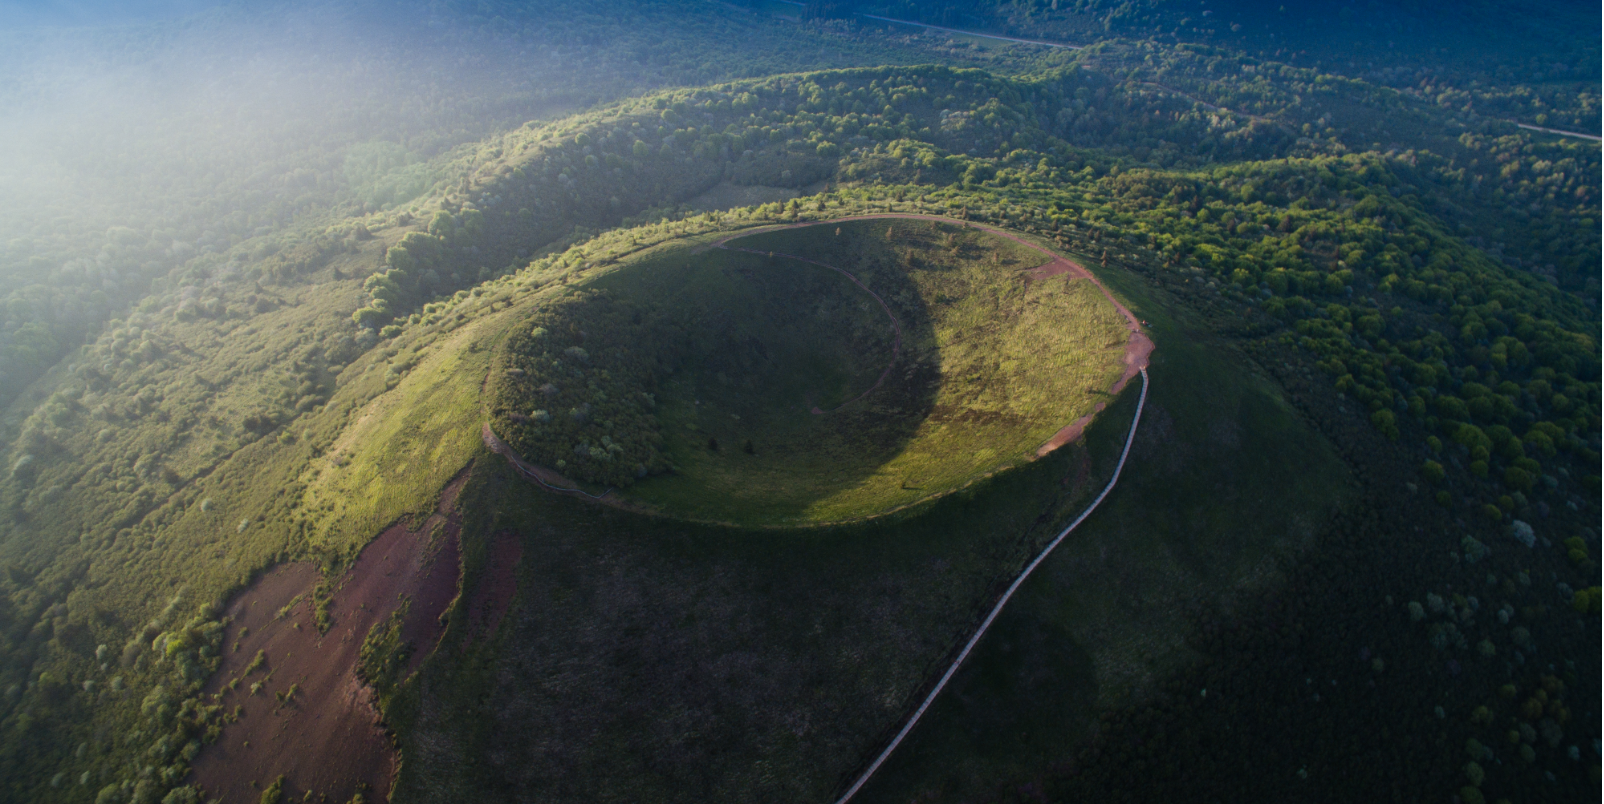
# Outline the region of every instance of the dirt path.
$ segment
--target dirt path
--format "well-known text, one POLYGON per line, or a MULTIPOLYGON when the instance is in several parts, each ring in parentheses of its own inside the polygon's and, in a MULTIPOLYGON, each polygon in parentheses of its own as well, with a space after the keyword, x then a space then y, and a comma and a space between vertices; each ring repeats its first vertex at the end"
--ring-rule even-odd
POLYGON ((616 503, 617 499, 611 488, 598 495, 589 493, 578 487, 576 482, 551 469, 527 462, 508 444, 495 434, 489 423, 485 421, 482 425, 481 435, 487 448, 497 454, 504 456, 517 472, 528 479, 533 480, 549 491, 583 497, 610 504, 616 503))
MULTIPOLYGON (((1172 87, 1152 82, 1139 82, 1144 86, 1154 88, 1186 99, 1213 111, 1224 112, 1262 122, 1275 123, 1281 122, 1274 118, 1237 111, 1229 108, 1215 105, 1172 87)), ((1523 129, 1567 137, 1583 139, 1598 142, 1604 141, 1600 136, 1577 132, 1549 128, 1521 122, 1507 118, 1494 118, 1523 129)))
POLYGON ((489 450, 504 457, 517 473, 550 492, 578 497, 621 510, 650 515, 657 513, 654 509, 617 495, 611 487, 598 496, 585 491, 576 482, 552 469, 525 461, 520 454, 494 432, 489 423, 484 422, 481 429, 482 439, 489 450))
MULTIPOLYGON (((981 33, 906 20, 898 19, 859 12, 857 16, 878 21, 911 26, 952 34, 1062 49, 1079 50, 1084 47, 1049 41, 1027 39, 994 34, 981 33)), ((793 0, 779 0, 784 3, 803 7, 804 3, 793 0)), ((795 20, 800 18, 785 17, 783 18, 795 20)))
POLYGON ((1200 105, 1212 111, 1223 112, 1251 119, 1255 121, 1271 123, 1277 122, 1274 118, 1242 112, 1232 109, 1215 105, 1172 87, 1152 82, 1139 82, 1143 86, 1151 87, 1186 99, 1200 105))
POLYGON ((406 671, 414 671, 437 643, 443 629, 440 617, 457 593, 459 570, 458 520, 454 511, 456 495, 467 478, 465 473, 446 488, 436 512, 413 530, 400 523, 389 527, 364 549, 331 596, 332 625, 325 635, 316 630, 311 593, 320 577, 315 565, 303 562, 281 566, 260 579, 229 604, 223 663, 205 689, 239 719, 225 727, 219 740, 203 749, 194 766, 194 781, 211 796, 234 802, 258 801, 262 789, 283 774, 286 800, 299 800, 308 793, 344 802, 360 791, 369 802, 386 802, 397 756, 373 705, 371 690, 356 676, 360 649, 371 628, 390 617, 404 597, 412 602, 401 624, 401 639, 415 646, 406 671), (266 661, 251 669, 259 650, 266 661))
POLYGON ((1056 536, 1018 576, 997 602, 934 687, 890 743, 835 803, 845 804, 851 800, 911 731, 988 630, 1007 603, 1024 582, 1058 545, 1094 511, 1113 489, 1118 482, 1135 437, 1147 397, 1148 383, 1146 370, 1138 370, 1142 378, 1142 388, 1137 407, 1118 464, 1109 482, 1089 506, 1056 536))

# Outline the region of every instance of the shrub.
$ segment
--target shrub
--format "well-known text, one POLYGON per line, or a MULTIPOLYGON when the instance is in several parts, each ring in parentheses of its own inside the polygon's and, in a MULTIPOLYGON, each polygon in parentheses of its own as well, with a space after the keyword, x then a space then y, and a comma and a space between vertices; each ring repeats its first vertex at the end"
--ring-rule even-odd
POLYGON ((1536 538, 1533 528, 1526 522, 1519 520, 1514 520, 1511 526, 1511 532, 1514 537, 1525 546, 1529 548, 1534 546, 1536 538))
POLYGON ((28 454, 23 454, 13 465, 11 471, 11 478, 24 481, 32 478, 36 470, 34 455, 28 454))
POLYGON ((284 776, 280 775, 271 785, 264 789, 259 799, 259 804, 280 804, 283 798, 283 790, 284 776))
POLYGON ((1574 609, 1580 613, 1596 616, 1601 612, 1601 587, 1594 586, 1586 589, 1576 591, 1573 596, 1572 603, 1574 609))
POLYGON ((359 309, 352 314, 352 321, 360 328, 370 330, 375 330, 387 320, 388 316, 376 308, 370 306, 359 309))
POLYGON ((172 790, 162 799, 162 804, 199 804, 200 800, 200 795, 193 787, 186 785, 172 790))
POLYGON ((1511 466, 1504 471, 1503 479, 1506 486, 1519 491, 1529 491, 1535 485, 1536 479, 1533 474, 1520 467, 1511 466))

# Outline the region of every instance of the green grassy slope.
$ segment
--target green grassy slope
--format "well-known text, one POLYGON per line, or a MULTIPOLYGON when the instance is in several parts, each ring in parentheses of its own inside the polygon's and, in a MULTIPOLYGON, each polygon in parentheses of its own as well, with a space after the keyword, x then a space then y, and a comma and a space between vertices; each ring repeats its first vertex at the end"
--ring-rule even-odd
MULTIPOLYGON (((188 744, 200 745, 219 715, 193 696, 217 649, 213 604, 285 558, 308 558, 331 566, 347 561, 385 522, 425 508, 442 482, 477 454, 474 405, 507 311, 652 245, 756 225, 885 210, 933 209, 1039 233, 1091 256, 1136 267, 1203 322, 1252 353, 1303 403, 1334 409, 1355 471, 1385 465, 1415 505, 1441 505, 1448 550, 1421 538, 1416 557, 1461 559, 1460 532, 1507 540, 1514 518, 1547 528, 1528 566, 1555 572, 1586 607, 1598 566, 1587 552, 1598 491, 1597 287, 1570 280, 1597 247, 1597 147, 1501 133, 1484 120, 1459 138, 1446 113, 1418 107, 1393 152, 1370 148, 1371 127, 1398 98, 1224 55, 1152 53, 1173 78, 1231 70, 1217 83, 1247 110, 1282 119, 1255 125, 1242 112, 1209 112, 1116 72, 1142 51, 1025 81, 943 67, 826 71, 667 94, 484 140, 442 163, 451 180, 412 207, 296 225, 180 264, 125 316, 31 387, 8 410, 0 490, 0 772, 14 798, 75 800, 110 785, 119 796, 152 795, 182 779, 188 744), (689 217, 670 206, 724 183, 786 184, 796 202, 689 217), (1324 111, 1292 101, 1357 97, 1366 126, 1321 128, 1324 111), (645 225, 596 235, 588 226, 645 225)), ((719 552, 748 535, 686 526, 684 534, 719 534, 685 585, 723 601, 707 612, 650 577, 656 521, 524 501, 533 508, 517 527, 569 540, 525 587, 529 596, 558 582, 591 592, 562 604, 563 640, 598 651, 627 645, 597 636, 609 622, 619 635, 657 629, 650 606, 609 608, 625 589, 599 581, 618 542, 649 588, 650 603, 728 626, 741 611, 775 609, 764 667, 779 667, 782 641, 815 626, 780 611, 814 589, 778 583, 788 566, 762 564, 775 586, 745 585, 744 565, 719 552)), ((972 573, 995 579, 1035 535, 1034 515, 1062 501, 1039 488, 1004 513, 985 491, 1009 474, 936 505, 978 505, 965 533, 943 542, 978 551, 950 578, 960 602, 929 585, 909 597, 924 610, 856 613, 877 585, 872 552, 834 552, 814 565, 804 551, 778 554, 811 567, 833 610, 862 618, 853 634, 889 647, 863 669, 891 686, 846 681, 845 665, 818 672, 881 709, 849 722, 834 747, 869 746, 907 699, 960 620, 952 614, 986 596, 972 573), (1023 540, 961 544, 969 532, 1023 540), (857 580, 856 591, 828 585, 831 572, 857 580)), ((1252 460, 1270 451, 1255 437, 1296 432, 1271 390, 1187 343, 1154 393, 1185 446, 1159 453, 1143 471, 1171 472, 1140 487, 1184 510, 1201 499, 1287 487, 1304 473, 1252 460), (1215 374, 1245 390, 1215 393, 1215 374), (1204 420, 1251 422, 1216 432, 1204 420), (1223 476, 1224 492, 1191 484, 1223 476)), ((1306 521, 1324 512, 1328 488, 1295 486, 1266 502, 1242 498, 1177 521, 1153 506, 1108 546, 1138 587, 1145 577, 1191 589, 1215 607, 1220 587, 1249 576, 1264 534, 1241 525, 1244 511, 1306 521), (1230 572, 1154 536, 1162 528, 1225 553, 1230 572), (1120 553, 1120 544, 1149 546, 1160 558, 1120 553)), ((472 746, 486 758, 493 723, 521 724, 520 711, 595 725, 554 698, 514 710, 508 720, 456 724, 432 705, 485 713, 475 694, 556 674, 527 648, 542 639, 544 597, 528 608, 505 653, 433 669, 413 693, 421 735, 451 733, 469 742, 441 745, 422 736, 409 749, 432 759, 472 746)), ((638 706, 665 691, 631 680, 661 656, 703 645, 698 656, 742 666, 737 637, 691 630, 653 656, 589 661, 625 683, 581 679, 596 705, 638 706)), ((1075 633, 1082 617, 1119 619, 1106 584, 1043 594, 1040 620, 1075 633)), ((1095 668, 1116 681, 1159 677, 1166 668, 1162 643, 1149 664, 1118 632, 1099 660, 1062 657, 1046 665, 1095 668)), ((1008 367, 950 347, 958 378, 981 374, 974 402, 1005 413, 1013 399, 981 393, 1008 381, 1008 367)), ((583 774, 636 754, 625 736, 608 743, 608 761, 553 756, 541 767, 581 793, 583 774)), ((619 789, 657 791, 658 780, 716 794, 711 777, 628 776, 619 789)), ((968 293, 986 284, 929 285, 962 321, 968 293)), ((697 715, 726 706, 712 691, 668 722, 695 731, 697 715)), ((957 783, 982 782, 1023 765, 976 760, 957 783)), ((919 472, 888 476, 876 505, 914 490, 919 472)), ((943 556, 892 564, 912 588, 943 556)), ((786 768, 844 766, 788 747, 786 768)), ((637 744, 664 757, 687 743, 672 734, 637 744)), ((795 679, 774 687, 766 707, 811 689, 795 679)), ((503 791, 535 783, 509 773, 484 781, 503 791)), ((119 233, 106 258, 144 253, 119 233)), ((69 310, 28 296, 6 310, 69 310)), ((1558 629, 1542 642, 1569 656, 1576 647, 1558 629)), ((419 790, 474 781, 419 775, 419 790)), ((726 768, 745 790, 780 790, 726 768)), ((952 758, 963 741, 940 743, 928 756, 952 758)), ((1122 700, 1082 697, 1056 712, 1122 700)), ((905 454, 916 467, 938 463, 939 453, 905 454)))
POLYGON ((1118 313, 1089 282, 1061 276, 1029 281, 1024 272, 1046 261, 1040 253, 975 230, 923 221, 847 221, 739 236, 725 249, 681 246, 572 287, 605 294, 565 318, 539 313, 539 337, 528 336, 529 320, 519 323, 519 344, 492 383, 498 428, 531 461, 624 486, 631 469, 666 463, 675 469, 636 482, 623 493, 675 515, 752 524, 847 520, 892 509, 956 488, 990 471, 1028 459, 1056 430, 1090 412, 1120 374, 1126 333, 1118 313), (630 315, 640 320, 639 344, 615 344, 599 327, 628 331, 630 315), (592 453, 611 443, 606 460, 577 456, 576 439, 592 453), (855 276, 873 295, 828 269, 801 260, 835 266, 855 276), (875 296, 884 299, 897 323, 893 328, 875 296))
MULTIPOLYGON (((1156 343, 1147 408, 1119 487, 1027 583, 935 706, 864 792, 864 801, 968 798, 988 793, 1008 778, 1027 777, 1060 760, 1094 730, 1100 712, 1141 704, 1155 682, 1198 658, 1188 643, 1192 612, 1223 605, 1279 583, 1284 569, 1311 547, 1339 506, 1353 503, 1354 485, 1332 446, 1291 407, 1280 390, 1230 345, 1212 337, 1168 295, 1117 269, 1100 274, 1149 323, 1156 343)), ((1087 436, 1095 468, 1089 483, 1101 484, 1122 446, 1129 399, 1099 418, 1087 436)))
MULTIPOLYGON (((542 493, 498 466, 467 491, 475 533, 521 533, 526 551, 514 622, 496 643, 474 647, 461 663, 433 666, 395 711, 409 759, 398 794, 425 800, 514 795, 537 784, 551 800, 825 799, 892 729, 1010 574, 1100 488, 1113 464, 1134 403, 1134 385, 1095 423, 1086 442, 901 515, 870 523, 805 532, 729 530, 642 517, 542 493)), ((1095 710, 1122 702, 1185 660, 1183 611, 1261 587, 1309 543, 1346 488, 1345 473, 1324 440, 1301 422, 1262 378, 1127 282, 1115 283, 1160 338, 1148 420, 1125 483, 1009 613, 906 756, 887 767, 886 791, 933 784, 950 792, 1043 762, 1071 743, 1095 710), (1019 743, 1014 725, 1057 736, 1019 743)))
MULTIPOLYGON (((513 797, 535 790, 551 801, 823 800, 886 729, 894 725, 935 665, 981 614, 979 604, 1056 531, 1066 494, 1085 500, 1086 489, 1065 489, 1077 451, 1066 450, 914 510, 858 525, 794 531, 728 529, 636 515, 538 492, 496 463, 463 493, 472 532, 516 532, 525 541, 519 594, 496 642, 475 644, 459 661, 430 665, 396 713, 406 761, 396 796, 431 801, 513 797)), ((449 634, 445 653, 459 649, 449 634)))

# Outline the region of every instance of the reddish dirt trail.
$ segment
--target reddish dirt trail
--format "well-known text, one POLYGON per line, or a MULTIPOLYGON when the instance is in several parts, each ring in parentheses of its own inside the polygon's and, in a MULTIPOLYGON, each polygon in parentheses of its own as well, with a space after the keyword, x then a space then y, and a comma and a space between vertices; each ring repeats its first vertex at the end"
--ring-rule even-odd
POLYGON ((437 511, 413 531, 399 523, 390 527, 365 548, 332 596, 332 625, 326 635, 317 634, 310 595, 319 575, 310 563, 285 564, 262 578, 229 604, 223 664, 207 688, 229 712, 240 711, 240 720, 225 727, 219 740, 202 751, 194 766, 194 782, 225 801, 256 802, 264 787, 283 774, 285 800, 299 800, 306 792, 344 802, 360 791, 371 802, 387 801, 397 756, 372 704, 371 690, 356 676, 360 646, 372 627, 388 618, 404 597, 412 601, 400 632, 414 647, 408 670, 415 670, 443 633, 440 617, 457 593, 459 570, 458 520, 452 509, 467 473, 446 488, 437 511), (267 656, 265 666, 241 677, 259 649, 267 656), (278 698, 294 685, 295 695, 285 702, 278 698), (258 681, 263 687, 253 695, 250 689, 258 681), (241 679, 233 690, 227 686, 235 677, 241 679))

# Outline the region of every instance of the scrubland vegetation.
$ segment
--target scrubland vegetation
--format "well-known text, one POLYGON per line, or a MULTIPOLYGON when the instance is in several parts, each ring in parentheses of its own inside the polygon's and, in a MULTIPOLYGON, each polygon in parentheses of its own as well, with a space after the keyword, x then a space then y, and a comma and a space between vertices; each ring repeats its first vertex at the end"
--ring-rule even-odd
MULTIPOLYGON (((8 168, 0 267, 0 795, 20 801, 189 802, 188 765, 227 718, 200 690, 222 652, 220 604, 280 561, 312 559, 334 578, 387 523, 428 511, 444 483, 477 458, 463 554, 469 584, 485 554, 472 540, 511 528, 536 551, 503 635, 401 680, 395 633, 375 629, 363 662, 407 754, 400 794, 506 796, 560 779, 567 798, 826 798, 896 722, 991 591, 1085 499, 1125 421, 1118 400, 1078 447, 921 504, 930 487, 958 487, 1026 452, 1097 399, 1065 397, 1107 379, 1081 356, 1102 352, 1105 306, 1050 284, 1004 281, 1029 254, 960 228, 968 220, 1008 228, 1084 261, 1154 325, 1156 440, 1133 457, 1130 497, 1090 523, 1076 562, 1113 547, 1118 580, 1080 593, 1059 575, 1004 632, 1021 651, 1080 679, 1049 711, 1080 725, 1028 750, 1000 737, 986 750, 963 732, 987 705, 1030 707, 1044 691, 1011 698, 1012 658, 977 654, 979 692, 940 714, 922 760, 887 768, 910 789, 961 766, 965 796, 1038 773, 1074 750, 1088 723, 1225 643, 1213 603, 1286 577, 1316 615, 1341 618, 1333 583, 1392 598, 1386 616, 1412 628, 1405 602, 1457 583, 1456 634, 1496 600, 1512 612, 1461 655, 1445 624, 1390 644, 1386 667, 1464 674, 1464 685, 1387 699, 1446 701, 1412 745, 1516 736, 1522 764, 1435 760, 1409 790, 1523 800, 1519 773, 1552 771, 1570 791, 1597 757, 1566 758, 1598 725, 1578 717, 1564 741, 1522 737, 1560 714, 1548 704, 1596 682, 1599 464, 1599 145, 1516 129, 1497 118, 1597 131, 1597 83, 1567 88, 1572 68, 1543 67, 1547 85, 1511 84, 1530 53, 1422 76, 1418 61, 1352 71, 1309 47, 1238 37, 1223 17, 1093 3, 930 6, 940 24, 1043 25, 1033 35, 1103 32, 1085 51, 961 48, 946 36, 851 22, 847 6, 798 23, 729 7, 457 8, 347 66, 327 69, 286 57, 259 80, 303 87, 247 106, 185 86, 155 109, 108 108, 109 120, 49 147, 44 111, 9 129, 36 162, 8 168), (797 319, 789 342, 833 336, 827 360, 771 354, 777 384, 746 390, 739 369, 685 367, 699 331, 667 287, 621 281, 646 269, 718 287, 772 267, 762 256, 686 249, 761 226, 888 211, 945 215, 952 223, 869 223, 751 235, 733 242, 853 269, 903 320, 909 425, 870 450, 850 443, 864 491, 840 504, 760 512, 720 488, 766 491, 763 471, 805 465, 767 440, 745 409, 820 387, 816 404, 848 400, 877 375, 888 339, 878 309, 841 303, 842 331, 797 319), (912 503, 895 516, 805 536, 672 522, 536 495, 478 447, 484 420, 534 458, 680 513, 723 499, 719 520, 839 519, 912 503), (965 444, 939 423, 958 405, 996 427, 965 430, 994 452, 963 463, 919 443, 965 444), (695 213, 681 205, 708 192, 755 187, 794 196, 789 201, 695 213), (502 738, 535 720, 573 738, 524 760, 502 738), (731 409, 709 418, 693 403, 730 381, 731 409), (1159 559, 1119 547, 1145 535, 1159 559), (620 768, 663 757, 674 772, 620 768), (1320 564, 1322 538, 1347 565, 1320 564), (675 702, 643 735, 633 724, 675 702), (773 681, 740 693, 757 667, 773 681)), ((255 22, 221 15, 154 33, 115 32, 14 49, 12 67, 49 52, 142 82, 140 50, 167 36, 180 53, 255 22)), ((40 68, 14 92, 101 97, 67 72, 40 68)), ((765 292, 822 298, 848 288, 793 278, 765 292)), ((213 43, 193 63, 246 72, 213 43)))

